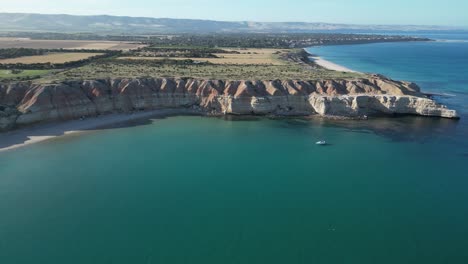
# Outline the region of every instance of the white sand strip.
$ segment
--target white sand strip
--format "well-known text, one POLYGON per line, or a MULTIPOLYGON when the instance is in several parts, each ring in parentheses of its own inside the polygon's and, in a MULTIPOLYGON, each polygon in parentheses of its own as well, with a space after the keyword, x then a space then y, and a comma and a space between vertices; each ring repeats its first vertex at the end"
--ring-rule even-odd
POLYGON ((345 72, 360 73, 340 65, 334 63, 326 60, 320 57, 310 57, 311 60, 318 65, 324 68, 335 71, 345 72))
POLYGON ((190 110, 176 109, 164 109, 160 110, 157 110, 124 114, 112 114, 95 117, 87 118, 83 120, 75 120, 58 123, 53 123, 34 126, 20 129, 4 133, 0 133, 0 152, 14 149, 45 141, 56 137, 78 133, 103 127, 135 120, 160 116, 164 116, 180 114, 196 114, 196 112, 190 110))

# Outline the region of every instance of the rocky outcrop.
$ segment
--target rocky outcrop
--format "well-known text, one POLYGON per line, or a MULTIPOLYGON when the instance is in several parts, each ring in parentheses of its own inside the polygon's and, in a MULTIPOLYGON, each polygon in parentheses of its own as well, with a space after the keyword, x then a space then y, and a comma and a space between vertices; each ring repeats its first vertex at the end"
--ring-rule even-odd
POLYGON ((14 108, 0 105, 0 131, 4 131, 12 129, 15 126, 17 118, 19 117, 21 113, 17 110, 14 108))
POLYGON ((267 115, 312 115, 350 117, 359 117, 365 115, 382 115, 405 114, 457 118, 457 113, 439 104, 422 94, 418 86, 412 83, 395 81, 379 76, 350 80, 328 80, 306 81, 291 80, 285 81, 278 80, 266 81, 233 81, 166 78, 154 79, 113 79, 65 82, 57 84, 14 83, 0 86, 0 130, 10 129, 17 125, 26 125, 43 121, 66 120, 115 112, 126 112, 170 108, 191 108, 207 114, 231 114, 244 115, 248 114, 267 115))
POLYGON ((445 107, 428 98, 412 96, 374 95, 347 95, 345 96, 337 96, 333 97, 327 96, 318 96, 310 98, 310 103, 318 114, 325 116, 349 116, 354 117, 358 116, 383 115, 393 115, 397 114, 404 115, 415 115, 439 117, 450 118, 458 118, 456 111, 448 109, 445 107))

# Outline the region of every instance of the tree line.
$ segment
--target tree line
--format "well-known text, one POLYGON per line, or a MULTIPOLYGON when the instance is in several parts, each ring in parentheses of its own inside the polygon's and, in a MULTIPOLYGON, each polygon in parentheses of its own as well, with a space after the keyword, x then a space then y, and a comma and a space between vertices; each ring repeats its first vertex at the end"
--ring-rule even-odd
POLYGON ((27 56, 43 55, 48 51, 40 49, 19 48, 8 48, 6 49, 0 49, 0 59, 6 59, 22 57, 27 56))
MULTIPOLYGON (((39 63, 25 64, 21 63, 3 64, 0 63, 0 69, 6 69, 13 70, 11 69, 32 70, 30 69, 40 70, 59 69, 66 68, 79 67, 94 61, 102 59, 109 58, 121 55, 122 51, 112 51, 106 50, 99 53, 105 52, 104 54, 98 55, 85 59, 74 61, 63 63, 49 63, 51 62, 43 63, 39 63)), ((78 52, 86 52, 81 50, 78 52)), ((97 52, 94 49, 93 52, 97 52)))
POLYGON ((311 33, 290 33, 280 34, 250 33, 248 34, 185 34, 163 38, 159 36, 150 37, 150 39, 144 43, 156 46, 172 47, 187 46, 206 47, 210 48, 225 47, 252 48, 303 48, 318 45, 329 45, 350 44, 365 43, 384 42, 407 41, 425 41, 429 39, 404 36, 388 35, 349 34, 311 33))

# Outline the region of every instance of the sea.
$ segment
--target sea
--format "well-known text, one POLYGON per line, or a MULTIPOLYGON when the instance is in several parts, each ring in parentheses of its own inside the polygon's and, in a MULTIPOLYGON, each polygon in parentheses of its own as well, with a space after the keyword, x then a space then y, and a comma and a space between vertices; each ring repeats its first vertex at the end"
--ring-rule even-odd
POLYGON ((426 92, 437 94, 435 99, 460 112, 461 120, 415 117, 381 118, 359 121, 288 118, 278 119, 257 117, 239 118, 211 118, 192 116, 178 116, 154 119, 62 137, 16 150, 0 153, 0 263, 11 264, 47 263, 54 264, 112 263, 157 264, 200 263, 206 264, 233 263, 396 264, 414 263, 435 264, 468 264, 468 34, 423 34, 437 41, 313 47, 309 51, 333 62, 358 71, 379 73, 395 79, 414 81, 426 92), (330 145, 320 147, 314 143, 325 139, 330 145))

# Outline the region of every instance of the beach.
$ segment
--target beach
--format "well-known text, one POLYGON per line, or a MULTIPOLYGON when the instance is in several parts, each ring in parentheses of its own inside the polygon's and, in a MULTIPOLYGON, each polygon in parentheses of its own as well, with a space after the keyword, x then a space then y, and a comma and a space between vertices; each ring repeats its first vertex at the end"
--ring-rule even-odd
POLYGON ((3 133, 0 133, 0 152, 11 150, 27 146, 62 136, 80 133, 101 128, 145 118, 167 116, 179 114, 197 114, 190 110, 185 111, 180 109, 160 109, 151 111, 116 114, 112 114, 95 117, 89 117, 84 119, 67 121, 63 122, 58 121, 53 123, 39 124, 35 126, 23 128, 3 133))
POLYGON ((318 65, 329 70, 344 72, 345 72, 360 73, 358 72, 340 65, 334 63, 317 56, 310 57, 310 59, 318 65))

